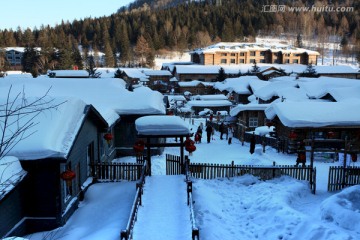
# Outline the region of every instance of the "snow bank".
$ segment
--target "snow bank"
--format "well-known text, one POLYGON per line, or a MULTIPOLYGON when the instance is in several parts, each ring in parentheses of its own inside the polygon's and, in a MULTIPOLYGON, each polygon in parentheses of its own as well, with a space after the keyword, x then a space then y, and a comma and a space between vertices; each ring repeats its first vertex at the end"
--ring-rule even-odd
POLYGON ((321 211, 321 217, 324 221, 331 222, 340 227, 349 230, 354 230, 359 231, 360 227, 360 186, 354 186, 345 189, 341 191, 341 192, 330 197, 323 202, 320 207, 321 211))

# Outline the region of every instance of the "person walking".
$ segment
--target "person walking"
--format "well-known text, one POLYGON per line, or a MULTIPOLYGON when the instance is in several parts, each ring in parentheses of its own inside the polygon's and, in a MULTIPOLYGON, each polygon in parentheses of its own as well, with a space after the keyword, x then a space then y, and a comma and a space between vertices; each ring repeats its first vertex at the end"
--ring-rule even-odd
POLYGON ((210 143, 211 135, 212 135, 212 131, 213 131, 211 126, 212 125, 208 124, 205 130, 207 134, 207 143, 210 143))
POLYGON ((255 137, 255 133, 253 131, 253 135, 251 136, 250 143, 250 153, 253 154, 255 150, 256 141, 255 137))
POLYGON ((302 141, 299 145, 299 147, 297 151, 297 156, 298 154, 296 161, 296 166, 297 166, 301 163, 304 168, 306 165, 306 152, 305 143, 302 141))
POLYGON ((229 125, 228 130, 228 143, 229 145, 232 143, 233 133, 234 135, 234 130, 232 126, 233 125, 229 125))
POLYGON ((219 127, 220 137, 221 140, 223 140, 223 136, 225 128, 224 125, 224 123, 222 122, 219 127))

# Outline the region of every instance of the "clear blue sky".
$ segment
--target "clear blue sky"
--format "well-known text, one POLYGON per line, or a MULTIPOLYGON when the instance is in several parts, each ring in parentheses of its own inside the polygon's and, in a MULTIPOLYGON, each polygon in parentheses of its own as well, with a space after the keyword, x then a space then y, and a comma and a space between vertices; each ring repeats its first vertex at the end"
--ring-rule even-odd
POLYGON ((135 1, 136 0, 1 0, 0 5, 1 12, 0 15, 0 29, 3 30, 6 28, 16 30, 19 26, 24 30, 28 27, 32 29, 36 26, 38 29, 42 24, 46 25, 55 26, 55 24, 60 24, 62 20, 68 20, 71 22, 76 19, 79 20, 88 17, 97 17, 108 16, 116 12, 119 8, 135 1))

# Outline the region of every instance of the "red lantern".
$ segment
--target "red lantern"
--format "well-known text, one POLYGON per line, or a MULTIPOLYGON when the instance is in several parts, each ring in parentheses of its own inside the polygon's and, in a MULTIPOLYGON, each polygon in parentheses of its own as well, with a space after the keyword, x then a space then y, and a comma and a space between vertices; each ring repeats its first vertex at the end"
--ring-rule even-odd
POLYGON ((112 139, 113 139, 113 135, 111 133, 107 133, 104 135, 104 138, 107 142, 109 145, 112 139))
POLYGON ((190 144, 192 145, 189 145, 185 147, 186 151, 188 151, 190 154, 196 150, 196 146, 194 144, 190 144))
POLYGON ((357 162, 357 154, 355 153, 351 153, 351 158, 353 162, 357 162))
POLYGON ((71 186, 71 182, 76 176, 75 172, 69 169, 65 171, 60 174, 60 178, 65 181, 66 181, 67 185, 70 186, 71 186))
POLYGON ((289 138, 293 140, 297 138, 297 134, 296 133, 292 131, 289 135, 289 138))
POLYGON ((133 147, 133 148, 136 153, 140 153, 144 151, 145 145, 144 141, 140 140, 136 141, 133 147))
POLYGON ((327 137, 330 138, 334 138, 335 137, 335 133, 332 131, 330 131, 327 133, 327 137))

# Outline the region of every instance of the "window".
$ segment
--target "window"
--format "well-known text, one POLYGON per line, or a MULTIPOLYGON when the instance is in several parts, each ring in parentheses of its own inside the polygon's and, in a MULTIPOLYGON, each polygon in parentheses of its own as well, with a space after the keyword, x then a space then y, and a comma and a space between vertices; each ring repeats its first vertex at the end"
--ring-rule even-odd
POLYGON ((265 63, 265 59, 261 59, 260 62, 261 63, 265 63))
POLYGON ((227 60, 225 59, 221 59, 221 64, 226 64, 227 62, 227 60))
POLYGON ((227 56, 227 53, 221 53, 221 56, 227 56))
MULTIPOLYGON (((72 187, 71 182, 62 181, 63 183, 63 190, 64 202, 68 201, 71 198, 72 194, 72 187)), ((62 172, 66 171, 67 169, 71 169, 71 162, 68 163, 63 165, 62 170, 62 172)))
POLYGON ((255 59, 250 59, 249 62, 251 63, 255 63, 255 59))
POLYGON ((245 56, 245 54, 246 53, 242 52, 241 51, 240 56, 245 56))
POLYGON ((294 59, 293 62, 295 64, 299 63, 298 62, 298 59, 294 59))
POLYGON ((250 117, 249 120, 249 127, 258 127, 258 118, 256 117, 250 117))
POLYGON ((236 56, 236 54, 235 53, 231 53, 231 56, 236 56))
POLYGON ((235 59, 232 59, 230 60, 231 64, 235 64, 236 63, 235 59))
POLYGON ((291 60, 287 59, 286 58, 285 63, 290 63, 290 61, 291 60))
POLYGON ((256 52, 254 51, 250 51, 250 56, 256 56, 256 52))
POLYGON ((244 63, 245 62, 244 59, 239 59, 239 63, 244 63))
POLYGON ((260 54, 260 56, 265 56, 265 51, 261 51, 260 54))

